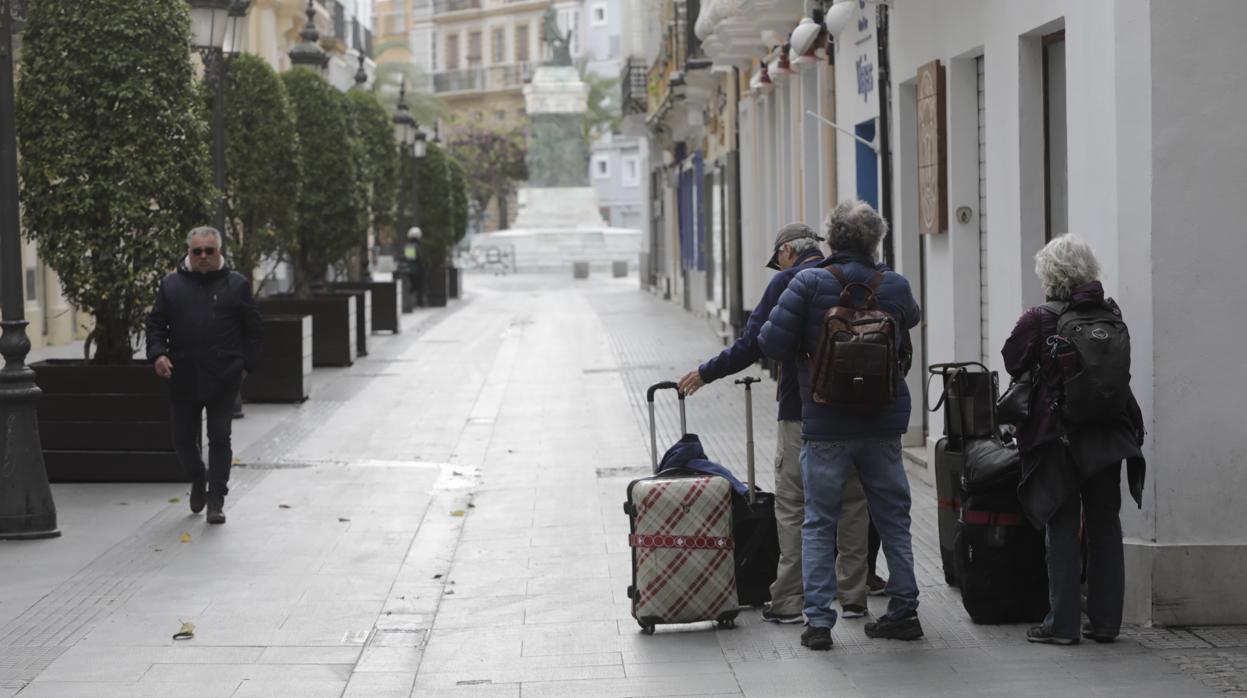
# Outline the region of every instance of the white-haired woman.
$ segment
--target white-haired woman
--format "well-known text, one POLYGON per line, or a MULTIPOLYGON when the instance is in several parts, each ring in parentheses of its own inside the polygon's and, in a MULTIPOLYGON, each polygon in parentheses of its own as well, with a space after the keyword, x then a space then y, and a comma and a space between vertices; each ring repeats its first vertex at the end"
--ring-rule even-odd
POLYGON ((1110 325, 1119 327, 1128 349, 1128 339, 1117 303, 1104 297, 1097 260, 1088 244, 1076 235, 1068 234, 1053 239, 1035 256, 1035 271, 1043 286, 1047 303, 1025 310, 1002 349, 1006 369, 1014 379, 1033 371, 1034 381, 1029 419, 1017 426, 1017 438, 1024 466, 1019 493, 1023 509, 1035 527, 1046 527, 1047 559, 1051 608, 1042 625, 1029 629, 1028 641, 1052 644, 1074 644, 1079 641, 1081 553, 1079 539, 1080 522, 1084 522, 1088 554, 1087 623, 1081 627, 1081 636, 1101 642, 1111 642, 1120 631, 1124 586, 1124 565, 1119 514, 1121 461, 1128 461, 1131 493, 1141 502, 1143 463, 1139 447, 1142 442, 1142 417, 1126 383, 1119 406, 1104 411, 1091 420, 1070 420, 1070 411, 1060 405, 1066 398, 1066 380, 1077 371, 1077 347, 1057 331, 1062 313, 1077 313, 1079 317, 1100 317, 1110 325))

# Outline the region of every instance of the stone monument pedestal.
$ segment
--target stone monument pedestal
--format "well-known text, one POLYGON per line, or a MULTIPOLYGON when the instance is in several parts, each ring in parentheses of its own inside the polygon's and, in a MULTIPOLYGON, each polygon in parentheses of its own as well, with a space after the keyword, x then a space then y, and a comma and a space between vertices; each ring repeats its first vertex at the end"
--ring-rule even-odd
POLYGON ((587 105, 588 86, 581 80, 576 68, 566 65, 543 65, 537 69, 530 84, 524 88, 527 111, 530 117, 527 162, 529 173, 528 185, 519 189, 517 218, 514 227, 508 230, 474 236, 472 247, 504 246, 514 250, 517 268, 521 271, 566 270, 576 261, 607 271, 616 262, 633 262, 638 258, 641 232, 635 229, 610 228, 602 216, 597 192, 589 183, 589 149, 583 134, 583 120, 587 105))

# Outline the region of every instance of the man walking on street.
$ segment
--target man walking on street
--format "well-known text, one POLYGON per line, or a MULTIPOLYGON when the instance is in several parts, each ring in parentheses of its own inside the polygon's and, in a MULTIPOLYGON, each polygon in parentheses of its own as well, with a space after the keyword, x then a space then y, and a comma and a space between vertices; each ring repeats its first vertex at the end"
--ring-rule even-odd
MULTIPOLYGON (((764 621, 782 623, 801 623, 803 606, 801 528, 804 517, 804 495, 799 457, 801 445, 801 403, 795 361, 789 360, 782 363, 779 377, 777 446, 775 460, 775 512, 780 552, 776 578, 770 588, 771 604, 761 613, 764 621)), ((680 379, 679 386, 683 393, 690 396, 705 384, 746 369, 763 357, 756 341, 758 333, 789 282, 798 272, 818 265, 824 258, 818 244, 822 239, 807 224, 791 223, 780 229, 773 246, 773 254, 765 266, 780 271, 771 280, 748 320, 744 332, 735 343, 680 379)), ((841 556, 836 565, 845 617, 859 617, 865 614, 867 519, 866 501, 854 476, 846 486, 844 522, 840 530, 841 556)))
MULTIPOLYGON (((868 637, 916 640, 924 634, 917 615, 918 599, 910 530, 910 491, 901 456, 901 435, 907 430, 912 404, 903 378, 904 360, 895 365, 896 391, 887 407, 835 406, 815 403, 811 392, 809 363, 798 363, 802 402, 802 466, 806 497, 803 530, 803 575, 807 626, 801 644, 814 650, 829 650, 832 645, 831 630, 838 616, 831 605, 836 596, 835 542, 845 484, 850 473, 857 472, 891 572, 885 589, 890 598, 887 614, 864 627, 868 637)), ((873 307, 885 312, 896 326, 896 353, 906 356, 908 331, 919 323, 920 310, 906 279, 875 260, 887 224, 871 206, 858 200, 841 203, 829 216, 826 227, 833 254, 826 265, 802 271, 793 278, 758 335, 758 345, 767 356, 783 361, 817 354, 826 311, 841 304, 842 294, 851 285, 869 287, 873 307)), ((859 287, 855 299, 865 295, 859 287)))
POLYGON ((233 407, 240 385, 259 357, 262 340, 262 323, 251 294, 250 281, 224 264, 221 234, 214 227, 196 227, 188 233, 188 254, 176 271, 163 279, 146 325, 147 355, 159 377, 169 381, 173 440, 178 457, 191 479, 190 509, 198 514, 207 504, 209 524, 225 524, 224 505, 232 459, 231 434, 233 407), (209 459, 206 473, 199 443, 201 416, 206 409, 209 459))

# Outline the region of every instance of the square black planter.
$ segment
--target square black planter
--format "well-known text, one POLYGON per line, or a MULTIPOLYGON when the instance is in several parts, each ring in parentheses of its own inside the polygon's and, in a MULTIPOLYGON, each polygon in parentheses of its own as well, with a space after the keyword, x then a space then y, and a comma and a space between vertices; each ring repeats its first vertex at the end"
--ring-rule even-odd
POLYGON ((263 317, 264 337, 263 351, 255 369, 243 383, 241 391, 244 400, 248 402, 301 402, 309 397, 312 368, 313 324, 312 315, 270 315, 263 317))
POLYGON ((110 366, 95 365, 79 360, 48 360, 32 364, 37 383, 43 392, 38 402, 38 422, 45 463, 50 481, 59 482, 151 481, 160 482, 186 482, 188 477, 174 451, 170 425, 168 387, 147 362, 135 361, 128 365, 110 366))
POLYGON ((357 357, 367 356, 368 339, 372 328, 371 291, 367 289, 352 289, 325 287, 314 291, 314 297, 335 296, 345 296, 354 298, 355 304, 355 341, 357 357))
POLYGON ((312 345, 313 366, 349 366, 355 361, 358 340, 356 312, 357 302, 353 295, 326 294, 303 300, 287 295, 273 296, 259 299, 257 303, 262 316, 277 315, 311 315, 313 320, 312 345))
POLYGON ((357 289, 365 289, 371 291, 371 328, 373 332, 386 331, 397 333, 401 331, 401 284, 397 279, 392 281, 346 282, 337 282, 329 284, 328 288, 332 290, 344 289, 348 290, 357 289))

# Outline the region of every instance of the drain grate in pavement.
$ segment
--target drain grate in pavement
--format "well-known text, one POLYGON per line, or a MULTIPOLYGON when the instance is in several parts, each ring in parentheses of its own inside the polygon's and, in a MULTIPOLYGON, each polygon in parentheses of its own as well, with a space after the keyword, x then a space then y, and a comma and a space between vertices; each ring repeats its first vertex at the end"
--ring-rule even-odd
POLYGON ((245 468, 253 470, 279 470, 306 469, 314 467, 313 464, 301 463, 263 462, 253 462, 249 463, 238 463, 231 467, 238 468, 245 468))
POLYGON ((1236 627, 1194 627, 1188 628, 1191 634, 1203 640, 1215 648, 1242 648, 1247 647, 1247 627, 1238 626, 1236 627))
POLYGON ((616 467, 596 468, 597 477, 602 478, 637 477, 645 477, 653 474, 651 468, 646 466, 625 466, 621 467, 616 467))
POLYGON ((0 647, 0 689, 22 689, 33 680, 65 651, 67 647, 0 647))
POLYGON ((428 629, 376 629, 368 645, 375 647, 386 647, 419 648, 424 647, 427 639, 428 629))
POLYGON ((1137 641, 1142 647, 1150 649, 1203 649, 1210 648, 1210 644, 1188 630, 1176 628, 1142 628, 1127 626, 1122 629, 1122 636, 1137 641))

